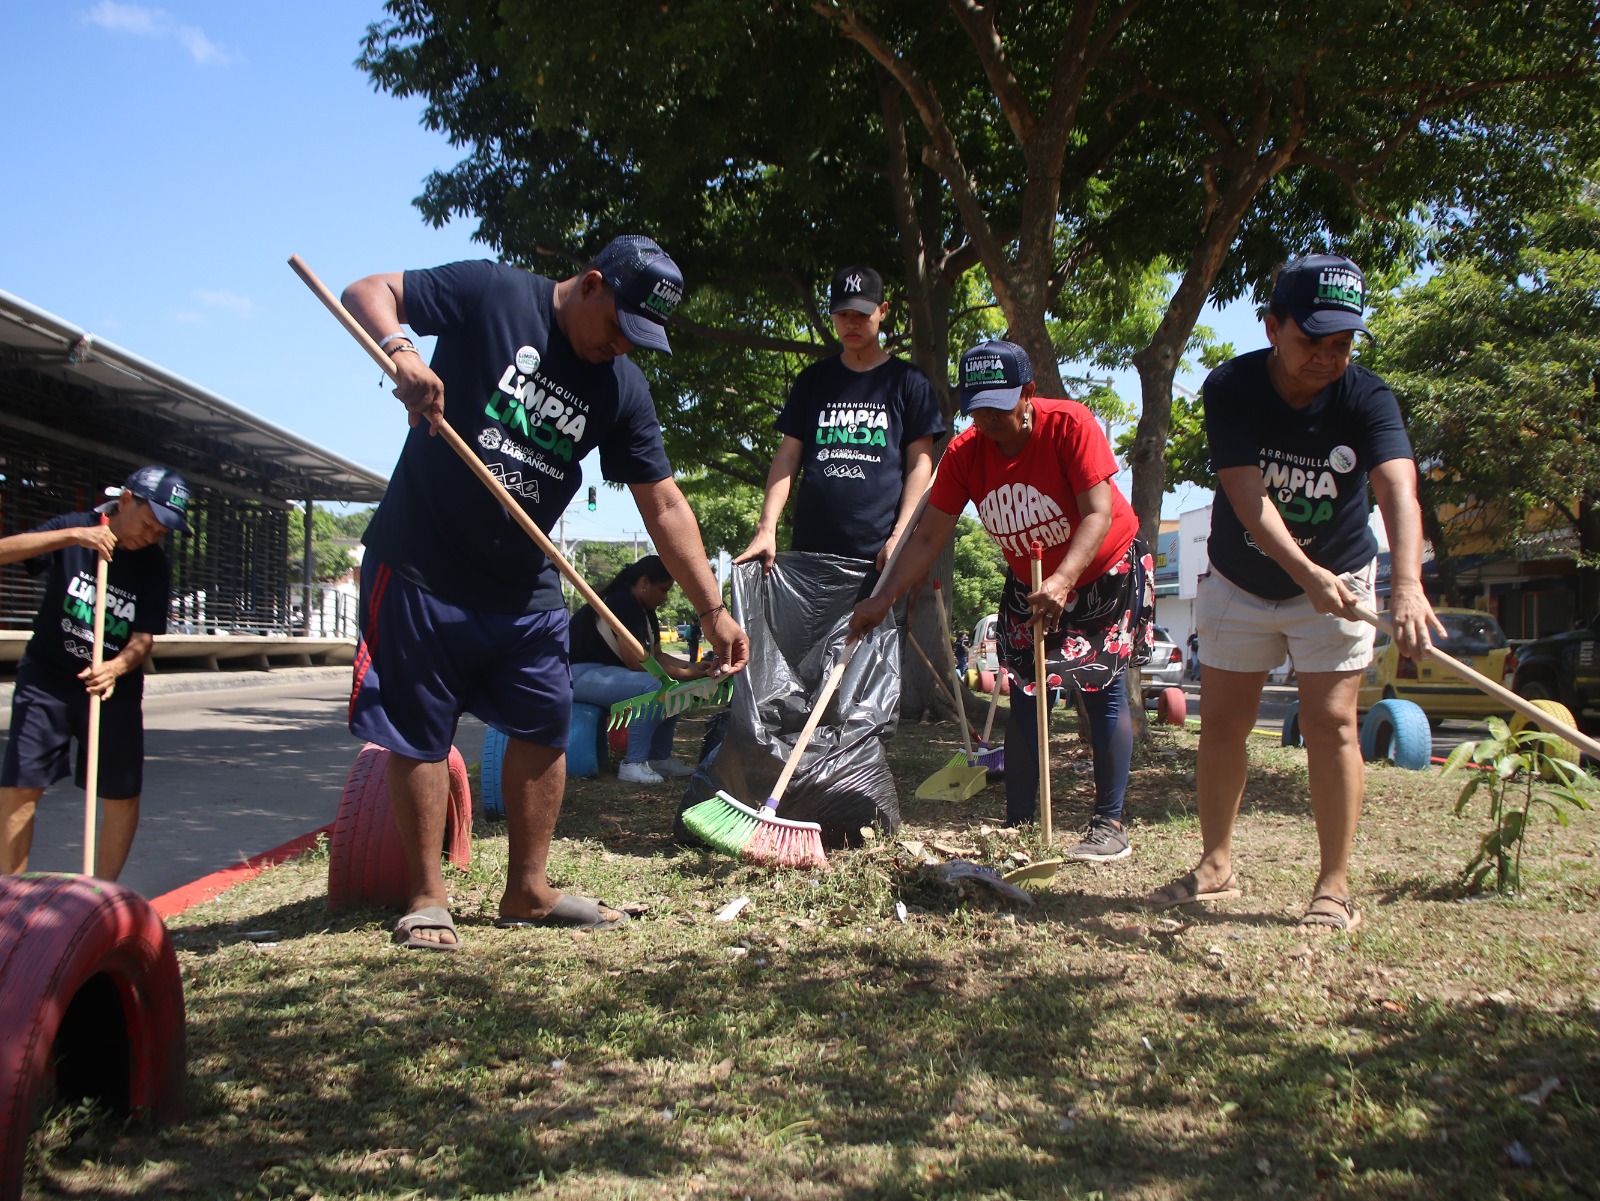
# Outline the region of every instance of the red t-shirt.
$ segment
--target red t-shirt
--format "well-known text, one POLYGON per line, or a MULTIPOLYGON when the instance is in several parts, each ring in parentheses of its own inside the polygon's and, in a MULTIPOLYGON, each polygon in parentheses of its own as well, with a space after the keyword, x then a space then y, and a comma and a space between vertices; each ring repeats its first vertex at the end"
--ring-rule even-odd
MULTIPOLYGON (((946 513, 959 514, 970 500, 976 504, 980 521, 999 546, 1012 571, 1024 582, 1031 578, 1031 543, 1036 539, 1044 544, 1042 572, 1047 578, 1063 561, 1078 520, 1077 494, 1113 477, 1119 468, 1097 418, 1083 405, 1072 400, 1033 398, 1034 430, 1019 455, 1008 460, 993 441, 971 426, 951 442, 939 464, 929 503, 946 513)), ((1129 503, 1114 483, 1111 530, 1077 584, 1088 584, 1099 577, 1124 556, 1138 532, 1138 522, 1129 503)))

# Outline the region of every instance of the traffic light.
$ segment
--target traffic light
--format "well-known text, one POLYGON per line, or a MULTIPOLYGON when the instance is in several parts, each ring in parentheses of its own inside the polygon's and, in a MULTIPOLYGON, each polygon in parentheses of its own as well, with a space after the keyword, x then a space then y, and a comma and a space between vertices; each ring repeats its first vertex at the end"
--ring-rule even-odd
POLYGON ((590 511, 595 511, 597 507, 597 487, 592 485, 588 487, 587 500, 587 509, 590 511))

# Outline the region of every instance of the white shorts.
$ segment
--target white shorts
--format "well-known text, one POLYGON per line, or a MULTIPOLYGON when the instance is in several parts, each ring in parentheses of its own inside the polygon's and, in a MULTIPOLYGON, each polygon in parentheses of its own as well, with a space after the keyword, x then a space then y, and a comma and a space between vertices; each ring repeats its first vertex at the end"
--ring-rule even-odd
MULTIPOLYGON (((1247 673, 1268 672, 1282 664, 1287 654, 1297 672, 1345 672, 1363 670, 1371 661, 1376 630, 1360 620, 1349 621, 1317 612, 1304 594, 1282 601, 1268 600, 1238 587, 1214 569, 1201 577, 1197 586, 1196 617, 1202 667, 1247 673)), ((1372 608, 1376 561, 1340 576, 1364 606, 1372 608)))

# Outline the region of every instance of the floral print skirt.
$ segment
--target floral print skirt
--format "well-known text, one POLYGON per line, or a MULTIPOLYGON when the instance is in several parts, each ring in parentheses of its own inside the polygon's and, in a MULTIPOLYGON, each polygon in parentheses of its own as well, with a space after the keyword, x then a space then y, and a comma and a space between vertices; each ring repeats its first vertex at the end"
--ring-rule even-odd
MULTIPOLYGON (((1148 662, 1153 644, 1154 590, 1152 555, 1141 539, 1135 538, 1126 555, 1098 578, 1070 592, 1057 629, 1044 634, 1048 687, 1054 689, 1070 683, 1085 691, 1098 691, 1114 683, 1131 666, 1148 662)), ((1032 616, 1027 598, 1032 586, 1008 571, 998 611, 997 648, 1002 661, 1026 695, 1033 695, 1034 662, 1032 616)))

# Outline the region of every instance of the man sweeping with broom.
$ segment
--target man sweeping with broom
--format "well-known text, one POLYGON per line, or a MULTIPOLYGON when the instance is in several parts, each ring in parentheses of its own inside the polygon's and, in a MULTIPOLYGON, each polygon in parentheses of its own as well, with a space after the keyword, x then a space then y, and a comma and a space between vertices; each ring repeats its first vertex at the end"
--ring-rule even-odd
POLYGON ((627 920, 621 911, 553 889, 546 876, 548 850, 562 800, 571 694, 566 613, 556 570, 431 427, 447 419, 541 529, 551 530, 582 482, 581 460, 596 447, 605 478, 628 486, 661 557, 694 606, 725 671, 741 670, 749 654, 744 632, 722 606, 694 515, 673 480, 649 388, 629 352, 640 346, 671 352, 663 327, 682 296, 683 279, 674 261, 647 237, 619 237, 574 276, 559 282, 486 260, 368 277, 345 290, 344 307, 392 358, 412 428, 383 501, 366 533, 361 579, 361 632, 350 713, 352 733, 390 749, 389 796, 411 873, 412 900, 394 935, 408 948, 453 949, 459 944, 439 866, 449 792, 447 759, 459 714, 469 710, 509 738, 502 771, 511 856, 497 925, 608 928, 627 920), (430 367, 402 328, 440 338, 430 367))

